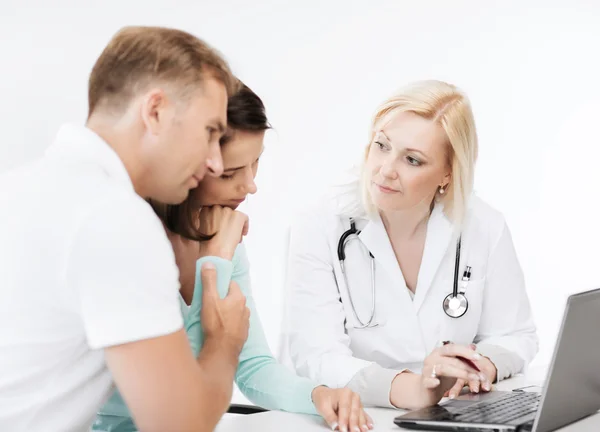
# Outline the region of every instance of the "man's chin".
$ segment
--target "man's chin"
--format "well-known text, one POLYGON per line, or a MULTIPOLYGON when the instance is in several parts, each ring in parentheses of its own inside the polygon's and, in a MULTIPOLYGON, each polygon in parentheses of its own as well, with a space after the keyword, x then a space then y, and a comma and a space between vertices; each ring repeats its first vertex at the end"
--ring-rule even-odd
POLYGON ((188 195, 188 194, 182 195, 184 194, 181 194, 177 196, 170 195, 172 196, 152 196, 148 198, 154 202, 169 205, 178 205, 184 202, 188 195))

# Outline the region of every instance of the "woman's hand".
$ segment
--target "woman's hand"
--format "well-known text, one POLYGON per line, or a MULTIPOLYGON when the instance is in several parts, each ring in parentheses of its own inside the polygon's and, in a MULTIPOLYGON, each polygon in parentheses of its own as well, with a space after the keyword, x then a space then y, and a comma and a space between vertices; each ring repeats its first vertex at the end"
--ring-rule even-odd
POLYGON ((338 430, 342 432, 366 432, 374 427, 373 422, 369 415, 365 412, 358 395, 347 388, 333 389, 323 386, 319 386, 314 389, 312 393, 312 399, 315 406, 320 415, 324 418, 333 431, 338 430))
POLYGON ((393 381, 390 396, 391 403, 398 408, 417 409, 435 405, 441 400, 445 393, 455 385, 458 379, 471 382, 480 382, 487 379, 483 374, 467 364, 461 357, 475 362, 482 360, 480 355, 469 347, 455 344, 448 344, 435 350, 425 358, 421 375, 409 373, 401 373, 393 381))
MULTIPOLYGON (((481 360, 473 361, 476 365, 486 377, 486 381, 467 381, 462 379, 458 379, 453 387, 444 395, 453 399, 459 395, 465 385, 468 385, 470 391, 474 393, 479 393, 480 391, 487 392, 491 391, 492 387, 491 383, 495 382, 497 375, 497 369, 490 359, 482 356, 481 360)), ((474 351, 476 350, 476 346, 471 343, 470 348, 474 351)))
POLYGON ((199 216, 199 225, 203 233, 209 235, 215 235, 211 240, 200 242, 200 246, 199 257, 206 256, 217 256, 229 260, 231 260, 239 243, 248 232, 249 223, 247 215, 241 212, 233 210, 229 207, 215 206, 201 208, 199 216))

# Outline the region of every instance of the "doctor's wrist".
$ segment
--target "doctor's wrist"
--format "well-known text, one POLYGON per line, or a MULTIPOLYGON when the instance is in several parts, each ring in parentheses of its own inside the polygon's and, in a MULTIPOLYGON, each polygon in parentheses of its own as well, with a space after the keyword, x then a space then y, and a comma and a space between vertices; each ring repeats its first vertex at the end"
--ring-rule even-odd
POLYGON ((394 407, 402 409, 416 409, 415 400, 415 396, 417 395, 420 388, 420 376, 408 370, 406 370, 396 375, 392 381, 390 392, 390 402, 394 407))
POLYGON ((483 357, 483 359, 479 362, 482 363, 481 367, 491 383, 497 383, 498 379, 497 367, 495 365, 492 360, 488 357, 483 357))

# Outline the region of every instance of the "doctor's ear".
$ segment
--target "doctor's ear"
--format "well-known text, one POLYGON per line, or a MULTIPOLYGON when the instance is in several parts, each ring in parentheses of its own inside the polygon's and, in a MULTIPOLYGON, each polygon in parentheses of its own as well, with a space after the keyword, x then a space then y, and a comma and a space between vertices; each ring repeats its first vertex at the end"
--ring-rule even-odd
POLYGON ((451 176, 449 175, 450 174, 446 175, 441 183, 438 188, 438 191, 440 194, 444 194, 446 192, 450 185, 451 176))
POLYGON ((166 122, 165 121, 168 103, 168 98, 163 90, 158 88, 150 91, 143 96, 140 109, 142 118, 147 130, 153 135, 157 135, 160 129, 165 127, 166 122))

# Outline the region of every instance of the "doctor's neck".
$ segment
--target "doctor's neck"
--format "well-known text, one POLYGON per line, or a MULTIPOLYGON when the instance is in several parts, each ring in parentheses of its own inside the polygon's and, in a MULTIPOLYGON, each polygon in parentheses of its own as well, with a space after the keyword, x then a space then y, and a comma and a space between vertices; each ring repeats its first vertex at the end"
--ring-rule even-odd
POLYGON ((427 224, 434 206, 425 200, 416 205, 408 209, 396 211, 381 211, 379 212, 388 235, 400 240, 410 240, 426 231, 427 224))

